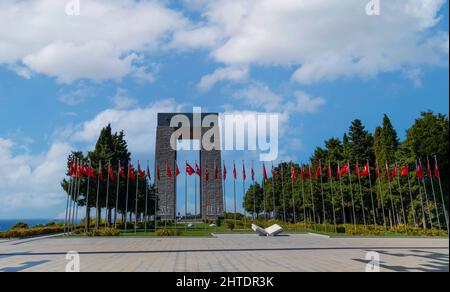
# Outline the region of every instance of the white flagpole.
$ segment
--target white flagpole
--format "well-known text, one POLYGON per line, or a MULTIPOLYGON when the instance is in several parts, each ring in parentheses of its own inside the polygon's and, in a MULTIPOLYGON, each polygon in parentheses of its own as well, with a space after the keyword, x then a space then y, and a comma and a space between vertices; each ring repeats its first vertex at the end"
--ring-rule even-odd
POLYGON ((325 232, 327 232, 327 228, 326 213, 325 203, 324 194, 323 182, 322 171, 322 167, 321 160, 319 160, 320 174, 320 179, 321 191, 323 216, 323 223, 325 227, 325 232))
POLYGON ((414 225, 416 227, 418 227, 418 225, 416 213, 414 206, 412 191, 411 187, 409 171, 408 169, 407 178, 408 182, 408 186, 410 198, 411 207, 413 215, 414 225))
POLYGON ((99 168, 98 175, 97 186, 96 203, 96 210, 97 214, 96 219, 96 230, 98 230, 99 226, 99 214, 102 212, 99 209, 99 198, 100 180, 101 163, 101 159, 99 162, 99 168))
POLYGON ((303 162, 301 163, 302 173, 301 181, 302 187, 301 185, 302 191, 303 207, 303 211, 304 219, 303 217, 304 225, 304 229, 306 230, 307 223, 306 208, 305 192, 304 185, 304 179, 303 174, 305 170, 304 171, 304 167, 303 162))
POLYGON ((383 194, 381 186, 381 179, 379 166, 378 159, 376 162, 378 181, 379 190, 380 194, 380 202, 382 210, 383 222, 385 230, 385 233, 387 233, 387 227, 385 213, 384 205, 383 200, 383 194))
POLYGON ((198 216, 197 218, 198 213, 197 206, 197 176, 198 176, 197 172, 197 168, 198 164, 197 163, 197 159, 195 162, 195 167, 196 167, 195 171, 194 180, 194 214, 195 219, 197 222, 198 216))
MULTIPOLYGON (((71 192, 73 180, 69 169, 69 179, 67 193, 67 198, 65 214, 64 229, 64 234, 66 235, 68 224, 69 206, 69 204, 71 200, 71 192)), ((69 168, 72 168, 72 162, 70 162, 70 164, 69 168)))
POLYGON ((375 207, 373 192, 372 187, 371 174, 371 170, 369 160, 367 160, 368 170, 369 183, 370 189, 371 200, 373 216, 373 221, 375 226, 377 226, 377 221, 375 207))
POLYGON ((283 222, 286 223, 287 221, 286 207, 285 202, 285 198, 284 181, 284 170, 283 161, 281 161, 281 176, 282 190, 283 208, 283 222))
POLYGON ((251 172, 252 170, 251 177, 252 175, 253 192, 253 222, 256 222, 256 187, 253 174, 254 170, 254 162, 252 159, 252 166, 251 172))
MULTIPOLYGON (((243 176, 243 201, 244 217, 244 230, 246 227, 246 221, 247 217, 246 215, 247 213, 245 205, 245 196, 246 194, 245 189, 246 181, 243 176)), ((245 162, 244 160, 242 161, 243 165, 243 171, 245 168, 245 162)))
MULTIPOLYGON (((422 215, 422 219, 423 229, 427 229, 427 225, 426 221, 427 221, 425 213, 424 201, 423 198, 421 185, 419 177, 416 175, 418 185, 419 189, 419 193, 421 202, 422 215)), ((418 164, 416 159, 415 163, 416 169, 416 173, 418 170, 418 164)))
POLYGON ((157 160, 155 160, 155 170, 154 172, 155 176, 155 180, 154 178, 155 183, 154 208, 154 226, 155 234, 157 231, 157 224, 158 202, 159 184, 160 176, 160 172, 157 160))
POLYGON ((234 162, 233 174, 234 196, 234 215, 235 227, 237 227, 237 204, 236 187, 236 178, 235 174, 236 170, 235 160, 234 162))
MULTIPOLYGON (((187 171, 185 171, 185 231, 187 231, 187 223, 188 225, 187 218, 187 210, 188 202, 187 204, 188 198, 188 189, 187 185, 188 175, 187 171)), ((185 167, 187 167, 188 161, 187 163, 187 159, 186 162, 185 167)))
POLYGON ((350 192, 352 204, 353 218, 353 222, 355 230, 356 230, 357 221, 356 217, 356 213, 354 200, 352 184, 351 173, 350 164, 349 159, 347 162, 348 170, 349 184, 350 188, 350 192))
POLYGON ((79 169, 81 160, 79 159, 77 159, 78 163, 76 164, 78 165, 77 169, 75 185, 74 194, 73 192, 74 199, 72 209, 72 232, 75 228, 76 220, 75 214, 77 206, 78 195, 79 191, 79 187, 81 179, 81 177, 79 177, 79 169))
POLYGON ((111 165, 111 161, 109 159, 108 164, 107 181, 107 185, 106 202, 106 207, 105 224, 105 228, 108 227, 109 223, 108 220, 109 208, 109 194, 110 178, 109 173, 111 165))
POLYGON ((437 203, 434 186, 433 176, 431 172, 431 168, 430 166, 429 157, 427 157, 427 168, 430 168, 429 170, 430 174, 430 183, 431 185, 433 198, 436 211, 436 214, 438 225, 439 230, 441 230, 441 224, 439 216, 438 208, 437 203))
MULTIPOLYGON (((118 168, 117 175, 117 181, 116 198, 115 210, 114 221, 114 228, 117 228, 117 214, 118 210, 119 198, 120 176, 120 172, 118 168)), ((119 159, 118 167, 119 167, 121 163, 119 159)))
POLYGON ((273 215, 272 213, 273 218, 271 219, 276 220, 277 215, 276 212, 276 207, 275 192, 275 188, 274 184, 275 180, 274 174, 275 174, 273 163, 273 160, 271 164, 272 180, 272 191, 273 215))
POLYGON ((90 218, 89 200, 90 190, 90 171, 92 163, 89 159, 89 169, 87 186, 86 197, 86 213, 85 232, 86 234, 89 230, 90 228, 90 222, 88 222, 88 218, 90 218))
POLYGON ((329 159, 328 170, 331 175, 330 177, 329 175, 330 185, 331 194, 332 202, 332 210, 333 214, 334 230, 336 234, 337 232, 337 227, 336 218, 335 209, 334 198, 333 181, 333 177, 331 169, 331 162, 329 159))
POLYGON ((312 172, 311 168, 312 166, 312 162, 311 165, 308 165, 308 174, 310 182, 311 201, 312 202, 313 216, 314 227, 315 231, 317 231, 317 227, 315 211, 314 194, 313 190, 312 177, 312 172))
MULTIPOLYGON (((294 188, 294 179, 293 175, 292 170, 294 167, 294 166, 291 160, 291 183, 292 195, 293 213, 293 220, 294 224, 297 223, 296 212, 295 204, 296 204, 294 188)), ((294 172, 295 174, 295 170, 294 168, 294 172)))
MULTIPOLYGON (((145 204, 144 225, 144 229, 145 235, 147 232, 148 212, 148 186, 149 182, 147 179, 149 175, 150 174, 146 172, 145 177, 145 204)), ((149 161, 147 160, 146 171, 149 167, 149 161)))
MULTIPOLYGON (((343 190, 341 174, 340 173, 336 174, 339 176, 340 192, 341 196, 342 210, 343 220, 343 224, 345 225, 347 224, 346 220, 345 207, 345 202, 343 190)), ((338 160, 338 173, 340 170, 340 163, 338 160)))
POLYGON ((358 178, 360 194, 361 201, 362 211, 363 220, 365 228, 367 228, 367 224, 365 214, 364 198, 363 195, 361 181, 359 170, 359 161, 357 160, 356 164, 358 172, 356 174, 358 178))
POLYGON ((389 188, 389 192, 391 204, 392 214, 392 218, 394 226, 395 233, 397 233, 397 232, 396 213, 394 205, 392 192, 391 183, 391 179, 390 177, 388 163, 386 159, 386 167, 388 184, 389 188))
POLYGON ((227 218, 227 211, 226 194, 226 179, 223 174, 224 174, 224 168, 226 169, 225 161, 223 159, 223 165, 222 169, 221 178, 223 182, 222 184, 223 188, 223 199, 224 215, 225 221, 227 218))
MULTIPOLYGON (((136 176, 136 187, 135 204, 135 218, 134 231, 136 235, 137 233, 138 215, 138 201, 139 183, 139 179, 140 175, 139 170, 136 176)), ((140 164, 139 159, 138 161, 138 167, 140 164)))
MULTIPOLYGON (((426 206, 428 211, 430 225, 432 229, 433 227, 433 225, 432 214, 428 198, 428 192, 426 186, 425 179, 426 178, 422 177, 422 181, 424 192, 426 206)), ((423 171, 422 162, 421 164, 421 159, 419 159, 419 164, 423 171)))
POLYGON ((128 211, 128 207, 129 189, 129 184, 130 168, 130 164, 128 160, 127 165, 127 175, 126 192, 125 212, 124 217, 124 226, 125 234, 127 231, 127 225, 128 217, 127 219, 128 211))
POLYGON ((398 163, 396 160, 397 170, 397 178, 399 191, 400 197, 401 207, 402 209, 403 219, 406 229, 406 235, 408 232, 408 225, 406 217, 406 212, 404 207, 403 198, 402 189, 400 180, 400 176, 398 172, 398 163))
POLYGON ((436 155, 434 156, 435 162, 435 167, 437 171, 438 182, 439 184, 440 192, 442 203, 442 207, 444 212, 444 216, 446 221, 446 225, 448 233, 449 234, 450 234, 449 227, 449 219, 444 198, 442 186, 441 181, 438 164, 437 156, 436 155))

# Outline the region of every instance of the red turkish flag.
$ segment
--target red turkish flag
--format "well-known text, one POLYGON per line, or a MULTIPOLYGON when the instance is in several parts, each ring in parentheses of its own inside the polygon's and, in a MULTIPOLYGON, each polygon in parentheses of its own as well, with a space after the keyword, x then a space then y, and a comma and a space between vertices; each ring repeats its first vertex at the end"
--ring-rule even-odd
POLYGON ((223 172, 223 176, 222 177, 224 181, 226 180, 227 176, 227 171, 225 163, 224 165, 223 172))
POLYGON ((180 175, 180 171, 178 166, 179 165, 175 164, 175 175, 176 177, 180 175))
POLYGON ((340 175, 344 175, 349 174, 350 168, 348 161, 341 169, 340 171, 340 175))
POLYGON ((291 179, 295 180, 296 178, 296 174, 294 165, 291 163, 291 179))
POLYGON ((268 179, 267 172, 264 162, 263 165, 263 179, 266 180, 268 179))
POLYGON ((423 172, 422 168, 420 164, 417 164, 416 170, 416 174, 419 179, 419 180, 423 180, 423 172))
POLYGON ((160 174, 160 170, 158 165, 156 171, 156 176, 158 181, 161 179, 160 174))
POLYGON ((331 164, 329 160, 328 169, 328 177, 331 179, 333 175, 332 174, 331 164))
POLYGON ((398 167, 397 163, 395 163, 391 176, 391 178, 393 178, 397 176, 398 168, 398 167))
POLYGON ((245 164, 243 164, 242 176, 244 181, 246 180, 247 176, 246 175, 245 164))
POLYGON ((236 166, 234 163, 233 174, 234 180, 238 179, 237 178, 237 173, 236 166))
POLYGON ((210 180, 210 176, 208 168, 206 166, 205 174, 205 178, 207 182, 210 180))
POLYGON ((168 177, 172 178, 173 176, 169 163, 166 163, 166 172, 168 177))
POLYGON ((186 163, 186 173, 190 176, 192 176, 195 172, 195 171, 192 167, 187 161, 186 163))
POLYGON ((308 176, 311 181, 312 177, 311 168, 309 164, 308 165, 308 176))
POLYGON ((320 162, 316 171, 316 179, 319 179, 322 175, 322 167, 320 162))
POLYGON ((119 173, 121 178, 124 179, 126 178, 124 171, 120 163, 119 164, 119 173))
POLYGON ((354 172, 356 177, 359 178, 359 174, 360 176, 359 171, 359 166, 358 161, 355 166, 355 168, 354 172))
POLYGON ((427 160, 427 177, 430 178, 431 178, 431 168, 430 163, 428 157, 427 160))
POLYGON ((273 178, 275 178, 276 174, 275 168, 272 166, 272 171, 271 169, 272 177, 273 178))
POLYGON ((251 172, 251 178, 253 182, 255 178, 255 173, 252 165, 251 172))
POLYGON ((219 169, 217 165, 215 165, 214 175, 214 179, 217 180, 219 179, 219 169))
POLYGON ((408 176, 409 172, 408 168, 408 164, 405 164, 401 171, 401 176, 403 177, 408 176))
POLYGON ((129 164, 128 172, 128 176, 131 180, 135 180, 136 178, 132 164, 129 164))
POLYGON ((92 178, 95 178, 95 173, 93 168, 92 165, 89 167, 88 174, 88 176, 92 178))
POLYGON ((369 174, 370 169, 369 168, 369 163, 366 163, 366 164, 363 169, 362 171, 361 169, 360 175, 363 176, 368 176, 369 174))
POLYGON ((440 179, 440 175, 439 168, 437 162, 437 158, 435 158, 434 170, 434 174, 435 178, 440 179))
POLYGON ((114 173, 113 169, 111 165, 109 165, 109 170, 108 172, 110 180, 114 181, 115 179, 114 173))
POLYGON ((151 180, 151 175, 150 170, 148 164, 147 166, 147 174, 146 174, 149 180, 151 180))
POLYGON ((195 167, 195 171, 197 175, 201 177, 201 170, 197 164, 196 162, 195 167))
POLYGON ((103 181, 103 174, 101 162, 100 161, 99 168, 99 177, 100 181, 103 181))
POLYGON ((144 171, 142 171, 139 161, 138 164, 138 174, 140 179, 141 177, 141 179, 145 177, 145 175, 144 171))

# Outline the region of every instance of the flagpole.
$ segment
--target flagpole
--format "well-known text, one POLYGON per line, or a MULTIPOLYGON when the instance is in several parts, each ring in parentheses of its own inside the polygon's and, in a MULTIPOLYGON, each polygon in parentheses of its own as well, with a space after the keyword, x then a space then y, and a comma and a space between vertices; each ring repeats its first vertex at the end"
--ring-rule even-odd
POLYGON ((348 159, 347 165, 348 169, 347 169, 349 180, 350 191, 352 204, 353 218, 353 222, 355 230, 356 231, 357 220, 356 217, 356 213, 354 201, 353 191, 350 167, 350 163, 348 159))
POLYGON ((166 161, 166 171, 165 188, 164 196, 165 200, 164 211, 163 213, 164 217, 165 221, 164 219, 165 228, 167 229, 167 212, 168 202, 167 194, 168 182, 169 178, 167 166, 169 165, 167 159, 166 161))
POLYGON ((67 193, 67 197, 65 214, 64 229, 64 235, 66 235, 67 229, 68 223, 67 225, 68 220, 69 208, 69 204, 71 200, 71 196, 72 184, 73 180, 71 171, 70 169, 72 169, 72 162, 70 162, 69 170, 69 179, 67 193))
POLYGON ((434 198, 434 203, 436 211, 436 215, 438 223, 438 227, 440 231, 441 229, 441 224, 439 216, 438 208, 437 203, 434 186, 433 175, 432 175, 430 166, 429 157, 427 157, 427 166, 430 178, 430 182, 432 190, 433 200, 434 198))
MULTIPOLYGON (((72 202, 74 199, 74 189, 76 184, 77 170, 75 170, 75 174, 72 178, 72 182, 71 183, 72 185, 69 196, 70 197, 69 204, 68 216, 67 227, 67 231, 69 232, 71 231, 72 215, 72 202)), ((76 160, 75 164, 77 165, 77 161, 79 160, 76 160)))
MULTIPOLYGON (((311 168, 308 164, 308 173, 310 181, 310 185, 311 197, 313 213, 313 219, 315 231, 317 231, 317 226, 316 221, 315 210, 314 195, 313 191, 312 178, 311 168)), ((312 163, 311 164, 312 166, 312 163)))
POLYGON ((396 213, 395 210, 393 199, 391 184, 391 180, 389 172, 389 168, 387 160, 386 161, 386 167, 388 183, 390 199, 391 203, 392 215, 392 219, 394 226, 395 233, 397 233, 396 213))
POLYGON ((108 215, 109 197, 109 193, 110 177, 109 173, 111 165, 110 159, 108 162, 108 167, 107 182, 107 186, 106 201, 106 205, 105 224, 105 228, 109 227, 108 226, 108 215))
POLYGON ((438 164, 437 156, 436 155, 434 156, 435 160, 435 172, 437 176, 440 192, 442 203, 443 210, 444 212, 444 216, 446 221, 446 225, 448 233, 449 234, 450 234, 449 227, 449 219, 444 198, 443 192, 440 175, 438 164))
POLYGON ((361 202, 362 210, 363 221, 365 229, 367 229, 367 224, 365 214, 364 198, 363 195, 361 181, 359 170, 359 162, 357 159, 356 164, 356 170, 355 174, 357 175, 359 186, 361 202))
POLYGON ((253 221, 255 224, 256 220, 256 187, 254 179, 253 170, 254 172, 254 162, 252 159, 252 166, 251 172, 252 170, 251 176, 252 174, 253 193, 253 221))
POLYGON ((88 222, 88 218, 90 218, 89 200, 90 192, 90 180, 91 174, 90 172, 92 163, 89 159, 89 172, 87 176, 88 178, 86 196, 86 217, 85 228, 85 232, 86 234, 89 230, 90 226, 90 222, 88 222))
POLYGON ((340 161, 338 161, 338 170, 337 170, 339 178, 340 190, 342 205, 343 222, 345 226, 347 224, 346 222, 345 205, 344 195, 343 191, 342 180, 340 170, 340 161))
POLYGON ((96 219, 96 230, 98 230, 99 226, 99 213, 100 215, 99 206, 99 196, 100 180, 101 162, 101 160, 99 160, 99 167, 98 176, 97 185, 96 202, 96 210, 97 214, 96 219))
POLYGON ((245 162, 244 160, 242 161, 243 165, 243 201, 244 217, 244 231, 246 227, 246 215, 247 211, 245 205, 245 198, 246 194, 245 190, 246 182, 246 178, 244 178, 244 173, 246 177, 245 170, 245 162))
MULTIPOLYGON (((117 216, 119 200, 119 196, 120 178, 120 169, 119 170, 118 168, 117 176, 117 180, 116 197, 115 211, 114 218, 114 227, 116 230, 117 226, 117 216)), ((121 163, 119 159, 118 163, 118 167, 120 168, 120 167, 121 163)))
POLYGON ((415 163, 416 169, 416 176, 419 189, 419 193, 421 201, 422 214, 422 218, 423 228, 426 229, 427 229, 427 222, 426 224, 427 219, 426 219, 424 203, 422 191, 420 180, 419 176, 417 175, 419 167, 416 159, 415 163))
POLYGON ((272 169, 272 189, 273 197, 272 195, 273 205, 273 215, 272 213, 273 218, 271 219, 276 220, 276 208, 275 191, 274 181, 275 177, 275 172, 273 164, 273 160, 271 163, 272 169))
POLYGON ((159 185, 160 175, 159 168, 157 160, 155 160, 155 183, 154 208, 154 225, 155 235, 157 231, 157 222, 158 204, 158 199, 159 185))
POLYGON ((368 169, 369 183, 371 199, 373 215, 373 221, 375 226, 377 226, 377 221, 375 207, 373 192, 372 186, 371 175, 370 164, 368 159, 367 161, 368 169))
POLYGON ((128 207, 129 189, 129 184, 130 168, 130 164, 128 160, 127 167, 127 175, 126 192, 126 200, 125 207, 124 222, 124 226, 125 234, 127 231, 127 223, 128 207))
MULTIPOLYGON (((406 212, 404 206, 403 197, 402 188, 400 180, 400 176, 397 172, 398 189, 399 188, 400 199, 402 211, 404 223, 406 228, 406 235, 408 232, 408 225, 406 217, 406 212)), ((396 162, 397 167, 398 168, 398 163, 396 160, 395 164, 396 162)), ((397 169, 397 170, 398 173, 398 169, 397 169)))
MULTIPOLYGON (((227 218, 227 213, 226 196, 226 179, 224 175, 222 173, 222 178, 223 184, 222 182, 223 192, 223 203, 224 215, 225 221, 227 218)), ((223 167, 226 169, 225 161, 223 159, 223 167)), ((222 170, 223 172, 223 169, 222 170)))
MULTIPOLYGON (((413 215, 414 225, 416 227, 418 227, 417 216, 416 218, 416 213, 414 205, 412 192, 410 180, 409 169, 407 173, 408 187, 410 198, 411 207, 413 215)), ((407 167, 408 164, 406 162, 405 166, 407 167)))
MULTIPOLYGON (((422 177, 422 181, 424 192, 425 200, 428 212, 431 229, 433 229, 432 213, 431 211, 429 202, 428 197, 428 193, 426 187, 425 179, 426 178, 422 177)), ((419 164, 421 167, 423 169, 420 157, 419 159, 419 164)))
MULTIPOLYGON (((78 182, 76 197, 75 206, 74 210, 75 210, 74 228, 75 228, 78 220, 78 213, 79 205, 78 201, 80 194, 81 181, 83 177, 82 171, 79 179, 78 182)), ((81 159, 80 160, 81 162, 81 159)))
POLYGON ((304 170, 304 166, 302 161, 301 166, 302 170, 301 185, 302 191, 303 207, 303 211, 304 219, 303 217, 304 225, 304 229, 306 230, 307 223, 306 214, 306 202, 305 198, 304 181, 304 175, 303 177, 304 170))
POLYGON ((138 159, 138 172, 136 176, 136 188, 135 205, 135 218, 134 231, 136 235, 137 233, 138 215, 138 201, 139 183, 140 174, 139 171, 140 162, 138 159))
POLYGON ((80 186, 81 181, 81 177, 79 174, 79 170, 81 162, 81 159, 78 159, 77 177, 78 179, 76 180, 75 191, 74 196, 75 196, 73 205, 72 216, 72 230, 74 230, 76 226, 76 221, 77 217, 76 215, 76 211, 78 207, 78 201, 80 186))
MULTIPOLYGON (((144 232, 146 235, 147 231, 148 215, 148 185, 150 181, 151 181, 149 172, 147 172, 147 174, 145 176, 145 208, 144 213, 145 211, 144 218, 144 232), (146 179, 148 178, 149 180, 146 179)), ((149 162, 147 159, 146 170, 150 169, 149 168, 149 162)))
POLYGON ((296 210, 295 205, 296 203, 294 191, 294 187, 295 171, 294 166, 291 160, 291 172, 292 170, 291 179, 292 196, 293 212, 293 216, 294 224, 297 223, 296 214, 296 210))
POLYGON ((329 172, 330 188, 331 192, 332 204, 333 220, 334 224, 334 230, 336 234, 337 232, 336 216, 335 211, 334 194, 333 185, 333 178, 331 168, 331 161, 329 160, 328 170, 329 172))
MULTIPOLYGON (((188 189, 187 184, 188 176, 187 178, 188 174, 186 170, 185 173, 185 217, 184 215, 185 223, 185 231, 187 231, 187 205, 188 195, 187 196, 188 189)), ((186 168, 188 163, 186 159, 186 168)))
POLYGON ((325 232, 327 232, 326 212, 325 205, 324 193, 323 184, 322 171, 322 167, 321 160, 319 160, 319 165, 320 171, 319 176, 320 174, 321 193, 322 200, 323 216, 323 223, 325 228, 325 232))
MULTIPOLYGON (((265 221, 267 221, 267 217, 266 200, 265 192, 264 188, 265 190, 266 176, 265 178, 263 174, 262 187, 263 203, 263 209, 264 217, 265 221)), ((263 166, 265 170, 265 166, 263 161, 263 166)))
POLYGON ((387 233, 387 227, 385 213, 384 205, 383 200, 383 194, 381 186, 381 178, 379 172, 379 167, 378 160, 376 160, 376 175, 378 179, 378 183, 380 195, 380 201, 382 210, 383 222, 385 230, 385 233, 387 233))
MULTIPOLYGON (((195 213, 195 218, 197 221, 197 210, 198 212, 197 207, 197 174, 198 176, 197 172, 194 176, 194 199, 195 205, 194 203, 195 207, 194 205, 195 213)), ((196 167, 197 165, 197 161, 195 161, 196 167)))
POLYGON ((281 174, 282 190, 283 208, 283 222, 286 223, 287 221, 286 209, 285 198, 284 180, 284 168, 283 161, 281 161, 281 174))
POLYGON ((235 161, 232 162, 234 162, 233 177, 234 195, 234 215, 235 227, 237 227, 237 204, 236 187, 236 168, 235 161))

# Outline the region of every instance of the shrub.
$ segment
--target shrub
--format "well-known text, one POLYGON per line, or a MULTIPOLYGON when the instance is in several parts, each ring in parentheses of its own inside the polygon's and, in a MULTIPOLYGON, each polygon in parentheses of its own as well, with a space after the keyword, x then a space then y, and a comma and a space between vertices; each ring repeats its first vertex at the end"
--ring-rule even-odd
POLYGON ((232 231, 234 230, 236 226, 235 225, 234 221, 226 221, 227 228, 232 231))
POLYGON ((28 224, 21 222, 16 223, 12 228, 11 226, 10 230, 21 229, 29 229, 29 228, 28 224))
POLYGON ((114 228, 103 228, 101 229, 88 231, 87 236, 92 237, 111 237, 118 236, 121 234, 120 231, 114 228))
POLYGON ((183 232, 179 229, 160 229, 156 231, 156 236, 168 237, 171 236, 181 236, 183 232))
POLYGON ((63 232, 63 228, 58 226, 56 227, 48 227, 30 228, 32 229, 26 228, 13 228, 7 231, 0 233, 0 238, 25 238, 37 236, 55 234, 63 232))

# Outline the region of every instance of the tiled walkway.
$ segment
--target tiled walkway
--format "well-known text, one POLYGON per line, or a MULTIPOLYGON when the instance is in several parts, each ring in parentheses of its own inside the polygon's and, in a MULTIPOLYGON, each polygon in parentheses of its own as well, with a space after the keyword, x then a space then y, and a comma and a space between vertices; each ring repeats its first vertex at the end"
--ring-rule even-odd
POLYGON ((67 264, 66 254, 69 250, 79 252, 81 271, 178 271, 231 272, 266 271, 270 272, 281 271, 365 271, 367 263, 366 254, 370 251, 378 251, 381 262, 381 271, 449 271, 449 239, 413 238, 330 238, 305 234, 266 238, 250 235, 220 235, 216 237, 180 238, 48 238, 30 241, 12 241, 0 242, 0 271, 64 271, 67 264))

